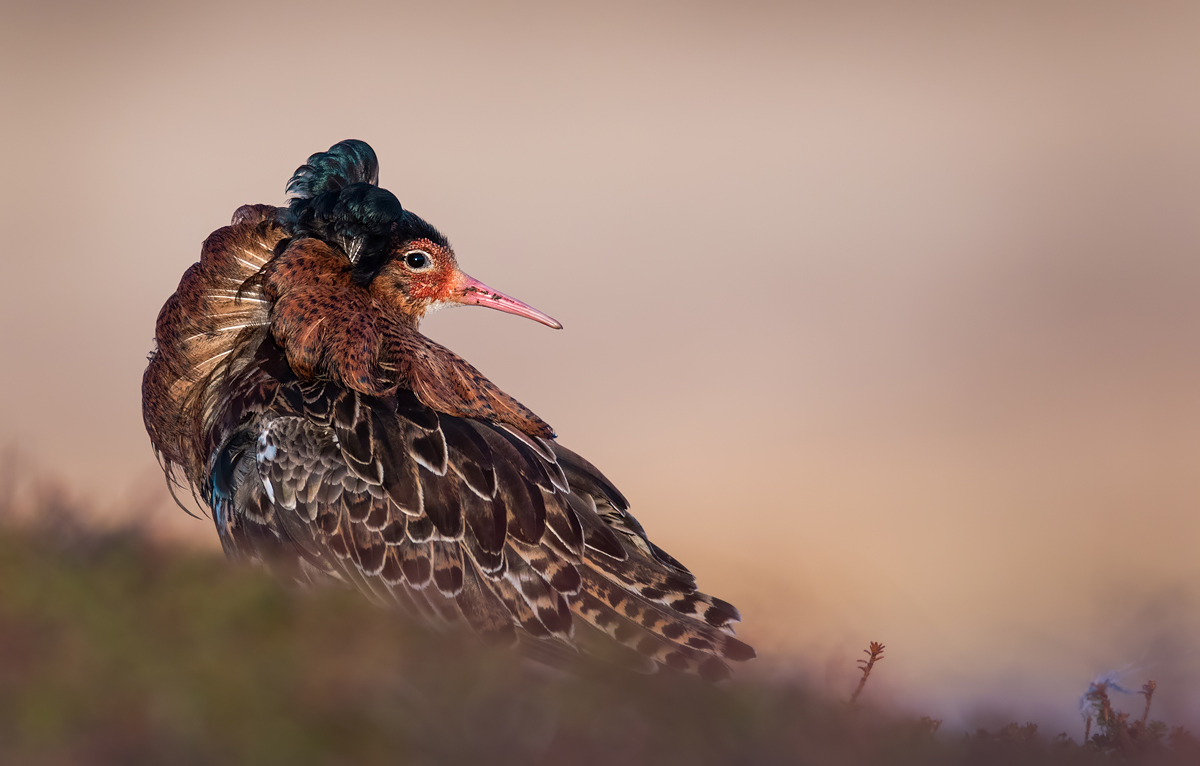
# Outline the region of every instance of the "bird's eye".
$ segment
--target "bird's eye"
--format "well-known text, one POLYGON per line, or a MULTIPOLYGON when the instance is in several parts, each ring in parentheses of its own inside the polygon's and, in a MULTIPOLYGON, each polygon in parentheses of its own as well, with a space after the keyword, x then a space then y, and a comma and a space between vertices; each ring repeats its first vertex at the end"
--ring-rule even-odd
POLYGON ((406 265, 410 270, 419 271, 426 269, 430 264, 430 258, 428 254, 423 251, 417 250, 413 250, 405 254, 404 259, 406 265))

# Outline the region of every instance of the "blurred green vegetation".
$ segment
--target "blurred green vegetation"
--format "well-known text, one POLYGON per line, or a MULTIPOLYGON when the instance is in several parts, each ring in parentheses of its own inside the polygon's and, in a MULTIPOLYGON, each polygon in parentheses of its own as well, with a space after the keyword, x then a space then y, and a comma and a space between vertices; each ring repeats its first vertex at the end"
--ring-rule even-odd
POLYGON ((539 669, 504 650, 481 648, 468 639, 420 630, 345 590, 293 594, 261 572, 235 567, 212 553, 155 544, 136 531, 96 532, 58 516, 30 525, 0 525, 0 762, 39 764, 594 764, 895 764, 1108 763, 1126 760, 1149 763, 1198 763, 1195 741, 1180 733, 1113 749, 1038 738, 1035 726, 962 737, 937 732, 935 722, 900 719, 818 697, 792 683, 742 679, 718 688, 685 678, 612 674, 587 679, 539 669))

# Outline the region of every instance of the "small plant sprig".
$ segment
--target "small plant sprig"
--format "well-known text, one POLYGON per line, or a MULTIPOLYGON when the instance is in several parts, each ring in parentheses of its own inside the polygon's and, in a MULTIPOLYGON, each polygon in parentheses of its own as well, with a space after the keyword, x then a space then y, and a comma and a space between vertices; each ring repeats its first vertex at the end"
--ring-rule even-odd
POLYGON ((942 719, 935 719, 929 716, 922 716, 917 723, 917 730, 925 736, 929 738, 933 738, 943 722, 942 719))
POLYGON ((1150 709, 1153 695, 1157 686, 1155 680, 1150 680, 1142 686, 1142 691, 1138 693, 1145 697, 1145 708, 1140 722, 1143 729, 1146 725, 1150 709))
POLYGON ((862 676, 856 688, 852 694, 850 700, 851 705, 855 704, 865 685, 875 663, 883 658, 883 653, 885 646, 881 643, 872 641, 864 652, 869 658, 865 660, 861 659, 857 661, 862 674, 862 676))
POLYGON ((1115 721, 1115 716, 1108 693, 1108 681, 1102 681, 1091 686, 1086 696, 1092 703, 1097 711, 1097 718, 1099 726, 1107 730, 1115 721))
POLYGON ((1145 705, 1141 719, 1133 719, 1131 714, 1114 710, 1110 696, 1111 691, 1127 692, 1109 679, 1094 681, 1083 699, 1087 711, 1084 744, 1102 752, 1128 754, 1142 752, 1158 752, 1169 744, 1172 749, 1191 753, 1198 752, 1195 738, 1181 728, 1168 732, 1168 726, 1160 721, 1149 721, 1149 715, 1153 697, 1157 687, 1156 681, 1151 680, 1144 684, 1139 694, 1145 697, 1145 705), (1092 734, 1093 719, 1097 725, 1098 732, 1092 734))

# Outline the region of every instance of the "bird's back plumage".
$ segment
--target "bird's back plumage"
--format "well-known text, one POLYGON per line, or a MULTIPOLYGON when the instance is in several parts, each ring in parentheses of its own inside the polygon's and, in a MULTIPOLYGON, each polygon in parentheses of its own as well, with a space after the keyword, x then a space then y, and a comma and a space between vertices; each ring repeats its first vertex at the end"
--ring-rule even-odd
POLYGON ((349 252, 357 247, 387 261, 389 242, 434 241, 397 202, 375 218, 346 203, 381 198, 355 189, 378 189, 375 155, 363 142, 344 142, 302 166, 289 184, 293 207, 249 206, 239 209, 232 224, 213 233, 159 316, 156 347, 143 382, 144 416, 150 437, 164 464, 210 506, 224 549, 233 558, 254 561, 302 582, 338 581, 354 585, 369 597, 438 625, 462 625, 491 638, 604 652, 606 644, 631 663, 691 671, 714 679, 728 676, 727 660, 749 660, 754 651, 732 635, 737 609, 698 590, 693 574, 647 539, 620 492, 590 463, 557 444, 548 425, 463 360, 417 332, 415 321, 384 300, 349 252), (302 204, 323 199, 325 208, 302 204))

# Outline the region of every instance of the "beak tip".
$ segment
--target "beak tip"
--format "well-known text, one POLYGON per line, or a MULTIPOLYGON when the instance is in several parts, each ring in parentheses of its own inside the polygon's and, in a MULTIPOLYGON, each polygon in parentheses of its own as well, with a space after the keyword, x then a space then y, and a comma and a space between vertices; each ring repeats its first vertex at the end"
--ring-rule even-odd
POLYGON ((448 300, 467 305, 477 305, 528 318, 557 330, 563 328, 562 324, 548 315, 524 303, 492 289, 472 277, 460 271, 457 274, 457 290, 448 300))

